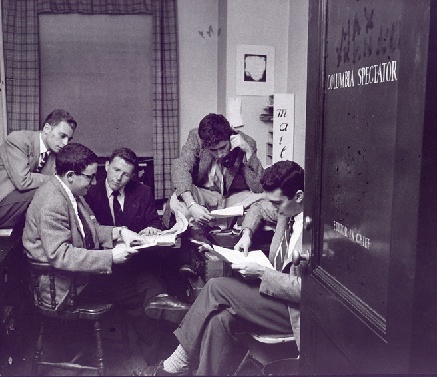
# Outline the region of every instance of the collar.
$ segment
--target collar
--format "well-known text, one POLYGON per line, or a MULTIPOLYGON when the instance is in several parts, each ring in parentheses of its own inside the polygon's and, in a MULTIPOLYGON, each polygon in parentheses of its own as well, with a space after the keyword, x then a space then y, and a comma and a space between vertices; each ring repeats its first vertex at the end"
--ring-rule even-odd
POLYGON ((294 216, 293 221, 294 219, 294 224, 301 227, 303 224, 303 212, 299 213, 298 215, 294 216))
MULTIPOLYGON (((108 183, 107 179, 105 179, 105 186, 108 199, 110 199, 112 196, 112 192, 115 191, 111 189, 108 183)), ((123 187, 120 191, 119 189, 120 195, 124 197, 125 193, 125 187, 123 187)))
POLYGON ((77 201, 69 187, 64 183, 58 175, 55 175, 55 176, 59 181, 66 192, 69 199, 75 208, 76 204, 77 206, 77 201))
POLYGON ((47 148, 43 141, 42 136, 42 132, 40 132, 39 134, 39 138, 40 144, 39 142, 40 148, 40 154, 42 153, 49 152, 50 155, 50 151, 47 148))

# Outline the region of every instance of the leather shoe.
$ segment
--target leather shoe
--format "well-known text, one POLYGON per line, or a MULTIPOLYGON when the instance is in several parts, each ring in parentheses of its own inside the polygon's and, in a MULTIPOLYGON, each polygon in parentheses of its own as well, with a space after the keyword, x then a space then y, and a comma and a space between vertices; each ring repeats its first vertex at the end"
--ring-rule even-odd
POLYGON ((146 315, 152 318, 159 319, 164 319, 169 321, 173 323, 179 324, 191 306, 179 300, 174 297, 167 294, 160 294, 147 304, 144 309, 146 315))
POLYGON ((135 376, 187 376, 191 374, 190 370, 178 373, 171 373, 164 370, 163 366, 163 362, 162 360, 159 364, 151 366, 148 366, 141 370, 134 370, 132 375, 135 376))

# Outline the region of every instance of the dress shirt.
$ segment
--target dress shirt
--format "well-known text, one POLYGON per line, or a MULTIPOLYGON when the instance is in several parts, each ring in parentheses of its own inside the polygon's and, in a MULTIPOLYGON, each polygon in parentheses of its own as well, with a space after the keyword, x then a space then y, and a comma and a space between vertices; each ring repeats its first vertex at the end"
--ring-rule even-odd
MULTIPOLYGON (((113 196, 112 194, 114 190, 111 189, 106 179, 105 181, 105 185, 111 213, 113 219, 115 224, 113 205, 113 196)), ((125 188, 123 187, 119 192, 117 198, 120 204, 122 210, 122 212, 124 208, 125 196, 125 188)))
POLYGON ((223 194, 224 188, 224 176, 226 167, 221 166, 216 160, 211 167, 211 168, 208 174, 208 180, 203 186, 203 187, 208 189, 217 190, 221 193, 223 194))
MULTIPOLYGON (((290 239, 288 243, 287 256, 283 262, 290 259, 292 251, 293 251, 300 236, 303 230, 303 212, 300 213, 294 217, 294 221, 292 229, 292 231, 290 239)), ((280 253, 281 251, 282 242, 281 241, 278 248, 277 253, 280 253)), ((286 266, 282 266, 281 271, 284 267, 286 266)))
POLYGON ((80 230, 82 237, 86 238, 85 237, 85 233, 83 227, 83 225, 78 213, 78 207, 76 199, 71 191, 60 178, 60 177, 56 175, 54 176, 58 179, 62 186, 65 190, 70 201, 72 205, 78 221, 80 230))

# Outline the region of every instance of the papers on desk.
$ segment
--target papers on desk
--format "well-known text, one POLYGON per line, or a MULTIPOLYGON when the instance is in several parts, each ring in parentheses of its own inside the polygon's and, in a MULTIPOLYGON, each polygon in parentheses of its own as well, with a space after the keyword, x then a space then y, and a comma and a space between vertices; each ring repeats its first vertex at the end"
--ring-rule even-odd
POLYGON ((172 246, 176 244, 176 239, 178 235, 186 231, 188 226, 188 222, 185 216, 179 211, 175 215, 176 219, 176 223, 171 229, 163 231, 161 233, 154 235, 145 235, 141 236, 144 241, 144 243, 140 245, 136 245, 131 248, 138 249, 142 249, 155 246, 172 246))
POLYGON ((245 254, 236 250, 225 248, 213 244, 211 252, 225 260, 233 264, 249 261, 257 263, 261 265, 269 268, 274 269, 271 263, 265 254, 260 250, 254 250, 249 252, 247 257, 243 255, 245 254))
POLYGON ((213 210, 210 212, 213 217, 218 218, 225 218, 229 217, 242 216, 244 213, 244 207, 241 205, 235 205, 237 206, 228 207, 223 209, 213 210))

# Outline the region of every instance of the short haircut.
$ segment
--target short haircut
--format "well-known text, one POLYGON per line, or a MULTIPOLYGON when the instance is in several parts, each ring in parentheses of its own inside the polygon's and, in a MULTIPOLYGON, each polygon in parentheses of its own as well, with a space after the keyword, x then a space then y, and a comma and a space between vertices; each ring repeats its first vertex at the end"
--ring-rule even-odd
POLYGON ((122 158, 124 160, 128 163, 134 166, 134 172, 137 168, 138 164, 138 158, 134 151, 130 149, 125 147, 121 147, 113 151, 110 157, 109 162, 113 162, 111 161, 116 157, 122 158))
POLYGON ((95 153, 84 145, 77 143, 69 143, 60 150, 56 155, 56 173, 60 176, 64 176, 68 171, 72 171, 77 174, 81 174, 88 166, 94 163, 97 163, 97 157, 95 153))
POLYGON ((74 130, 76 129, 77 125, 77 123, 73 117, 66 111, 62 109, 56 109, 51 113, 47 116, 42 125, 42 129, 46 123, 50 124, 52 128, 56 126, 61 122, 64 121, 69 124, 70 127, 74 130))
POLYGON ((302 167, 293 161, 279 161, 274 164, 265 170, 261 178, 261 184, 264 190, 270 192, 280 188, 283 194, 289 199, 293 198, 298 190, 304 191, 304 171, 302 167))
POLYGON ((198 131, 200 139, 201 139, 203 148, 209 148, 214 146, 223 141, 229 141, 231 135, 233 131, 227 119, 223 115, 210 113, 203 118, 200 122, 198 131))

